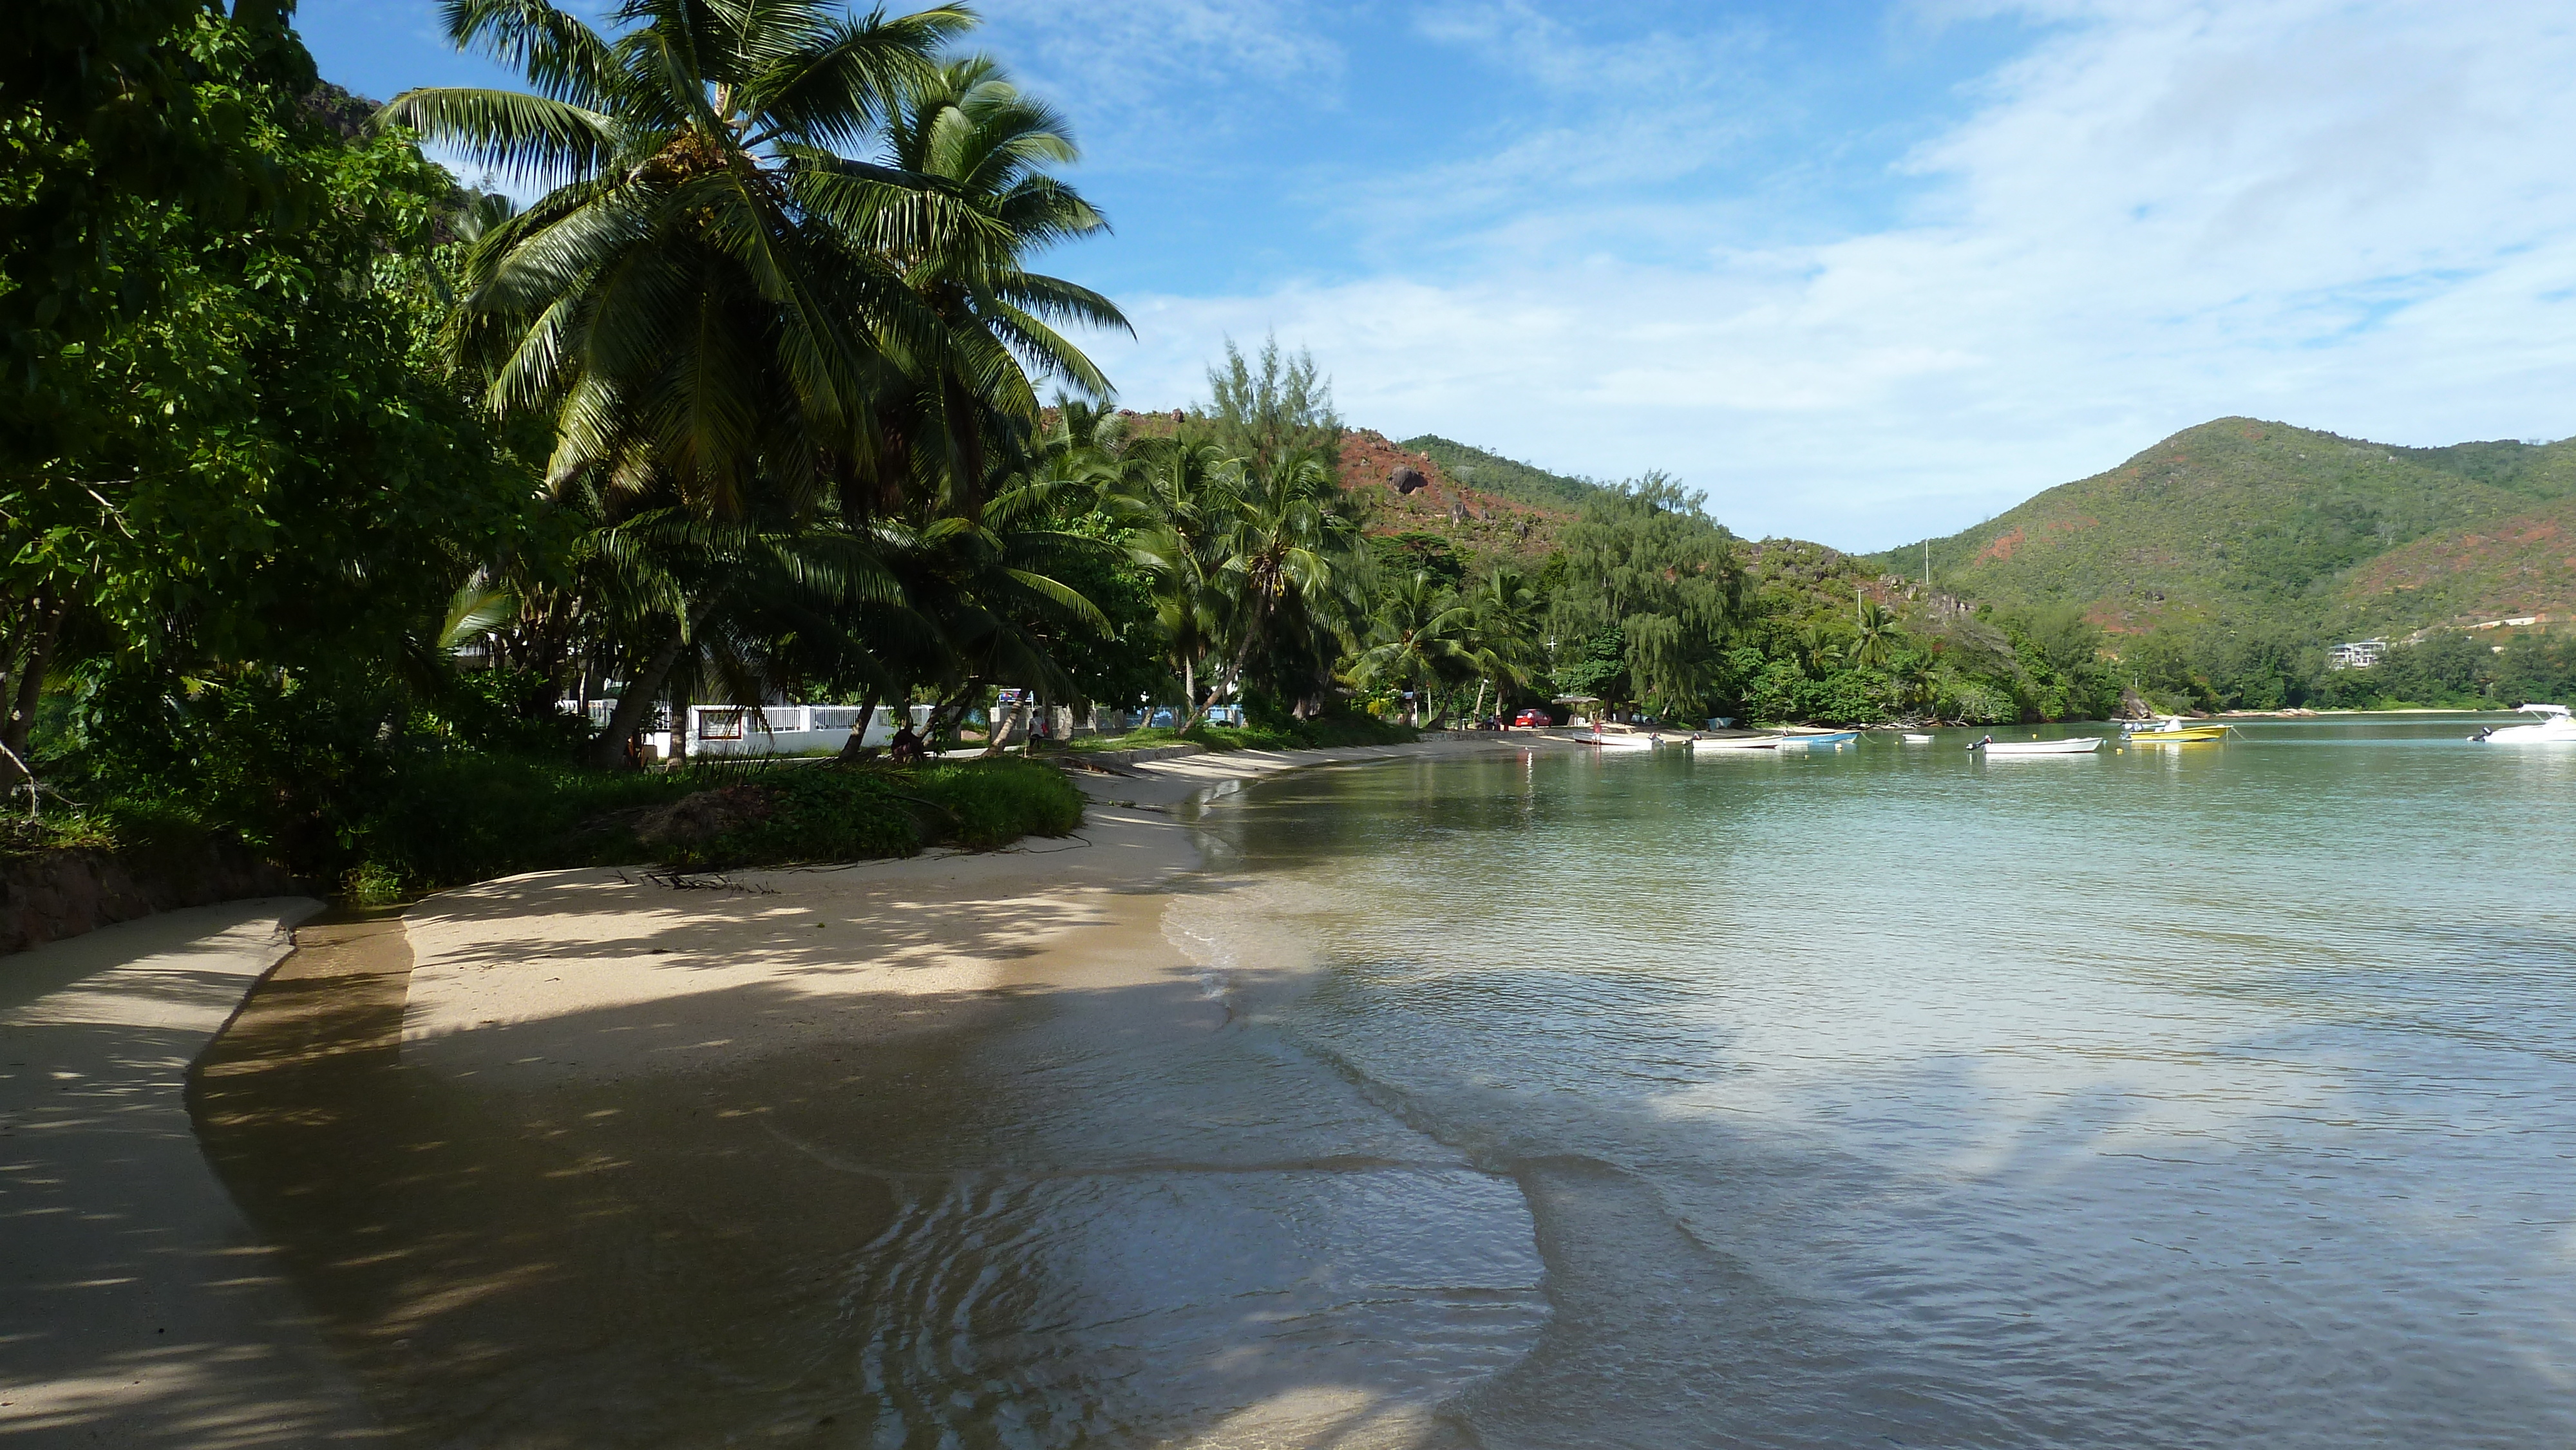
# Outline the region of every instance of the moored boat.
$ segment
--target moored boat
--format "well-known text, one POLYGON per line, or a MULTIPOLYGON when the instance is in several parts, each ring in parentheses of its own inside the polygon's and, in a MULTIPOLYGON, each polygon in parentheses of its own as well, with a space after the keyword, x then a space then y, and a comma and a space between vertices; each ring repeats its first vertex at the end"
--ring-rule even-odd
POLYGON ((2168 716, 2151 722, 2132 724, 2127 727, 2126 739, 2131 743, 2150 744, 2178 744, 2224 740, 2231 728, 2223 724, 2197 725, 2189 723, 2181 717, 2168 716))
POLYGON ((1660 746, 1677 744, 1688 745, 1688 736, 1669 737, 1655 731, 1641 731, 1623 727, 1604 728, 1596 726, 1567 736, 1576 743, 1595 746, 1607 750, 1632 751, 1652 750, 1660 746))
POLYGON ((1703 736, 1694 738, 1693 750, 1752 750, 1775 749, 1783 743, 1783 737, 1775 735, 1748 735, 1744 736, 1703 736))
POLYGON ((1811 733, 1787 733, 1779 737, 1778 744, 1785 746, 1809 747, 1818 746, 1835 746, 1858 739, 1858 731, 1827 731, 1811 733))
POLYGON ((2103 737, 2076 737, 2056 740, 1998 741, 1988 736, 1965 747, 1970 751, 1993 756, 2047 756, 2089 754, 2096 752, 2103 743, 2103 737))
POLYGON ((2484 728, 2467 739, 2474 743, 2522 744, 2533 743, 2576 743, 2576 716, 2565 706, 2532 703, 2519 706, 2519 712, 2540 716, 2538 723, 2484 728))
POLYGON ((1932 743, 1935 737, 1931 734, 1907 732, 1902 734, 1903 743, 1912 744, 1932 743))

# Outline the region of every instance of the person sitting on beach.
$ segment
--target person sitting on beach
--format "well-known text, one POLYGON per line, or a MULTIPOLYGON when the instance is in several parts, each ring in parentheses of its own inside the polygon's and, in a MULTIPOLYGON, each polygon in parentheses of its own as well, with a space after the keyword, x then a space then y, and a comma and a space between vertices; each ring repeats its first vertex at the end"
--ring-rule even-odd
POLYGON ((898 764, 914 763, 924 759, 926 752, 922 739, 907 722, 895 734, 890 744, 889 755, 892 762, 898 764))

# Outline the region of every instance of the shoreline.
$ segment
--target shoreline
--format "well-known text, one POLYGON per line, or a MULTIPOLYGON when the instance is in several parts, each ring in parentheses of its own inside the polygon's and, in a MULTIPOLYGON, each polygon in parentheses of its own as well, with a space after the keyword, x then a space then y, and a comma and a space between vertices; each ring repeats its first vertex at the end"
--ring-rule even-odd
MULTIPOLYGON (((1162 927, 1165 906, 1201 865, 1186 807, 1193 797, 1299 769, 1528 750, 1525 740, 1463 739, 1330 751, 1197 754, 1078 780, 1092 801, 1080 837, 1008 850, 728 876, 737 890, 672 890, 600 870, 534 873, 427 898, 400 919, 314 929, 207 1057, 199 1134, 235 1200, 278 1254, 397 1444, 505 1433, 516 1443, 711 1443, 729 1435, 809 1433, 850 1403, 850 1385, 774 1346, 792 1325, 826 1340, 851 1312, 832 1287, 858 1248, 910 1223, 928 1186, 992 1172, 953 1162, 951 1144, 1017 1142, 1048 1109, 963 1064, 1055 1032, 1099 1050, 1191 1054, 1219 1039, 1230 1017, 1162 927)), ((1321 1387, 1261 1360, 1231 1368, 1249 1407, 1226 1433, 1361 1416, 1410 1443, 1422 1409, 1372 1400, 1362 1375, 1321 1387)))

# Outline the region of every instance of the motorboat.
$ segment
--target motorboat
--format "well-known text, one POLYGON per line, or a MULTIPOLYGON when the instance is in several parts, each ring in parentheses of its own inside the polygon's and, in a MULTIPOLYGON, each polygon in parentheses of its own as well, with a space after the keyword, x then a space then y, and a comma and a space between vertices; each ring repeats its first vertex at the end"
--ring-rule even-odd
POLYGON ((2148 722, 2132 723, 2126 727, 2127 742, 2142 744, 2180 744, 2224 740, 2231 728, 2223 724, 2194 724, 2179 716, 2167 716, 2148 722))
POLYGON ((1777 749, 1783 742, 1783 737, 1778 735, 1743 735, 1739 736, 1697 736, 1692 743, 1694 750, 1756 750, 1777 749))
POLYGON ((2104 737, 2077 737, 2055 740, 1997 741, 1988 736, 1967 746, 1967 750, 1991 756, 2047 756, 2089 754, 2096 752, 2104 742, 2104 737))
POLYGON ((2468 738, 2471 742, 2513 744, 2542 743, 2576 743, 2576 717, 2572 717, 2569 707, 2551 704, 2530 703, 2518 707, 2519 712, 2540 717, 2536 723, 2484 728, 2468 738))
POLYGON ((1932 734, 1907 732, 1901 736, 1903 742, 1907 744, 1917 744, 1932 743, 1935 738, 1932 734))
POLYGON ((1858 731, 1823 731, 1811 733, 1787 733, 1779 737, 1778 745, 1798 747, 1834 746, 1858 740, 1858 731))
POLYGON ((1607 750, 1651 750, 1663 745, 1688 743, 1688 737, 1668 738, 1658 732, 1633 730, 1625 727, 1606 728, 1597 725, 1570 737, 1577 743, 1591 745, 1607 750))

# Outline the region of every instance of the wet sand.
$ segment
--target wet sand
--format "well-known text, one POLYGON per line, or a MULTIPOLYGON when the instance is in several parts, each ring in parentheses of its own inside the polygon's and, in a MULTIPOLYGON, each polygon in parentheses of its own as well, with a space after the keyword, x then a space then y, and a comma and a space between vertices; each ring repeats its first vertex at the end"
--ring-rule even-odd
POLYGON ((255 981, 290 950, 288 928, 320 907, 308 898, 278 898, 175 911, 40 947, 0 962, 0 1446, 84 1445, 234 1447, 352 1443, 373 1438, 374 1421, 358 1391, 332 1362, 272 1254, 205 1167, 183 1098, 188 1065, 224 1026, 255 981))
MULTIPOLYGON (((1219 1254, 1256 1260, 1324 1194, 1359 1192, 1389 1172, 1474 1198, 1484 1187, 1353 1103, 1299 1112, 1341 1123, 1330 1142, 1261 1128, 1263 1100, 1332 1089, 1231 1063, 1197 1097, 1094 1105, 1074 1086, 1087 1064, 1144 1052, 1187 1064, 1226 1023, 1227 1010, 1161 932, 1166 895, 1198 863, 1185 820, 1192 797, 1275 769, 1498 746, 1472 739, 1377 751, 1185 757, 1083 781, 1094 802, 1080 837, 1003 853, 740 875, 689 891, 614 872, 541 873, 445 894, 394 917, 314 926, 201 1064, 195 1108, 199 1137, 243 1210, 282 1257, 399 1444, 478 1446, 934 1443, 923 1426, 955 1409, 906 1397, 965 1396, 978 1426, 1049 1414, 1045 1437, 1146 1444, 1416 1444, 1443 1438, 1426 1403, 1389 1396, 1360 1348, 1265 1349, 1260 1323, 1219 1343, 1139 1339, 1126 1368, 1034 1348, 1009 1376, 984 1382, 948 1363, 994 1358, 1046 1317, 1021 1297, 983 1293, 1031 1255, 978 1239, 982 1198, 1073 1182, 1092 1240, 1191 1192, 1189 1173, 1284 1187, 1219 1254), (1234 1407, 1212 1421, 1166 1423, 1089 1403, 1094 1380, 1185 1380, 1190 1403, 1234 1407), (911 1284, 902 1245, 926 1223, 947 1236, 935 1277, 963 1275, 969 1287, 911 1284), (953 1343, 871 1327, 882 1302, 914 1295, 953 1343), (1031 1164, 1003 1189, 966 1147, 1031 1164), (1119 1140, 1150 1125, 1151 1153, 1119 1140)), ((1472 1312, 1521 1323, 1529 1286, 1509 1281, 1472 1312)))

